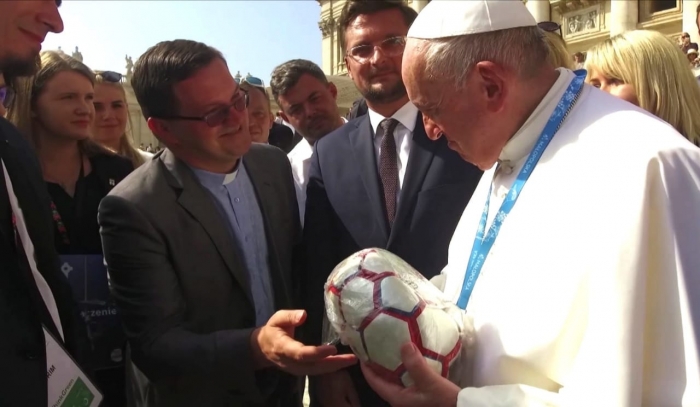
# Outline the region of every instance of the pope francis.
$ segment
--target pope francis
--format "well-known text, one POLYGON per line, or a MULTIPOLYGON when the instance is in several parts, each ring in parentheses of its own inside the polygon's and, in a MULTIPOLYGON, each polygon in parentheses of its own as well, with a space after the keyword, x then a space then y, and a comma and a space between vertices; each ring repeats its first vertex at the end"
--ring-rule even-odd
POLYGON ((431 372, 409 344, 402 347, 403 359, 417 385, 406 390, 383 381, 363 366, 369 384, 394 406, 587 406, 615 407, 638 406, 700 406, 700 364, 698 350, 700 330, 700 151, 663 121, 630 104, 583 83, 585 71, 556 70, 547 61, 547 47, 535 21, 520 0, 434 1, 425 7, 409 31, 402 71, 410 99, 422 112, 434 139, 446 136, 451 147, 465 159, 486 171, 459 223, 449 249, 449 264, 443 272, 444 290, 473 320, 477 338, 471 380, 459 387, 431 372))

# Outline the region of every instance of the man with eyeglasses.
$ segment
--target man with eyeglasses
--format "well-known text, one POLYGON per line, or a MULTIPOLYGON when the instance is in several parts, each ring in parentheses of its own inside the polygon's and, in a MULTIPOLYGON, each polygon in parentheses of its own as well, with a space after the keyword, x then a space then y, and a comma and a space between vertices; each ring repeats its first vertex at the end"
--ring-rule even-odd
MULTIPOLYGON (((95 397, 89 406, 96 406, 102 398, 74 362, 62 364, 73 359, 79 364, 87 360, 88 343, 84 324, 78 314, 68 282, 61 271, 53 240, 53 226, 50 210, 50 200, 36 156, 24 137, 0 114, 0 378, 0 406, 47 406, 57 402, 56 384, 69 391, 74 388, 67 384, 79 377, 95 397)), ((43 40, 49 32, 60 33, 64 27, 58 11, 59 1, 0 1, 0 71, 9 77, 32 75, 37 68, 37 61, 43 40)), ((0 88, 0 101, 4 108, 11 102, 12 90, 3 84, 0 88)))
MULTIPOLYGON (((309 313, 310 343, 320 343, 322 339, 322 323, 325 313, 322 295, 325 281, 335 266, 346 257, 363 248, 378 247, 387 249, 404 259, 427 278, 437 275, 447 263, 447 248, 460 216, 481 176, 481 171, 461 159, 442 138, 438 139, 438 130, 423 118, 409 100, 401 76, 402 58, 407 32, 418 13, 401 2, 349 0, 345 5, 339 20, 348 72, 368 105, 368 113, 350 122, 315 143, 306 192, 306 212, 304 226, 307 280, 304 284, 306 308, 309 313)), ((388 405, 370 389, 357 366, 312 380, 312 396, 321 406, 383 406, 388 405)))
POLYGON ((124 180, 100 203, 99 216, 104 253, 116 299, 128 338, 127 366, 132 384, 126 395, 131 406, 284 407, 301 405, 301 375, 327 373, 357 362, 352 355, 335 356, 336 350, 331 346, 310 347, 294 340, 294 330, 305 321, 306 314, 299 309, 298 285, 300 278, 292 260, 300 240, 300 227, 290 166, 285 154, 277 148, 252 142, 248 124, 249 95, 234 80, 220 51, 204 44, 186 40, 164 41, 148 49, 135 64, 132 80, 133 89, 150 129, 166 148, 124 180))

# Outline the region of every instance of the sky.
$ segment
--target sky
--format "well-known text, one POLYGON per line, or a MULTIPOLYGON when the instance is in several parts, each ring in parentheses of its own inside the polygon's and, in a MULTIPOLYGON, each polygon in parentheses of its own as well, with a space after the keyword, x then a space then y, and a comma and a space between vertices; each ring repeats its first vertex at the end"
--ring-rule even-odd
POLYGON ((110 70, 125 73, 126 67, 125 55, 131 56, 135 64, 138 57, 150 47, 161 41, 177 39, 188 39, 203 42, 220 50, 224 55, 233 74, 239 71, 244 76, 248 73, 264 80, 268 85, 270 74, 276 65, 291 59, 304 58, 321 65, 321 33, 318 27, 320 4, 314 0, 294 0, 282 1, 262 0, 252 1, 230 0, 206 1, 165 0, 147 1, 128 0, 118 1, 88 0, 65 0, 60 8, 65 28, 61 34, 48 34, 43 46, 44 50, 56 50, 60 48, 69 55, 78 47, 83 56, 83 62, 95 70, 110 70))

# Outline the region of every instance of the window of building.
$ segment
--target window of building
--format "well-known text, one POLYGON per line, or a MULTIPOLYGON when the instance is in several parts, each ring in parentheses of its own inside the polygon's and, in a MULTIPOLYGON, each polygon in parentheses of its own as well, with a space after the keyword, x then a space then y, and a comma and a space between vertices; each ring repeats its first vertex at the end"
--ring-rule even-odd
POLYGON ((677 6, 677 0, 652 0, 650 6, 650 12, 655 13, 663 11, 675 9, 677 6))

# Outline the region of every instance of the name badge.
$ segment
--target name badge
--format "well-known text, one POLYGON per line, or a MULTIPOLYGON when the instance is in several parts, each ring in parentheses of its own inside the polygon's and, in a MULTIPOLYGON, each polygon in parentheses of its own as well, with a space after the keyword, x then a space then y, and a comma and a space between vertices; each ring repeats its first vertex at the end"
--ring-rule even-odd
POLYGON ((118 367, 124 365, 123 349, 126 343, 126 339, 114 300, 110 293, 107 269, 102 255, 60 255, 61 265, 61 270, 67 278, 71 286, 76 301, 87 328, 92 347, 91 358, 91 365, 96 370, 118 367))
POLYGON ((74 361, 63 347, 44 326, 43 330, 45 338, 46 348, 48 395, 48 407, 98 407, 104 397, 93 383, 74 361))

